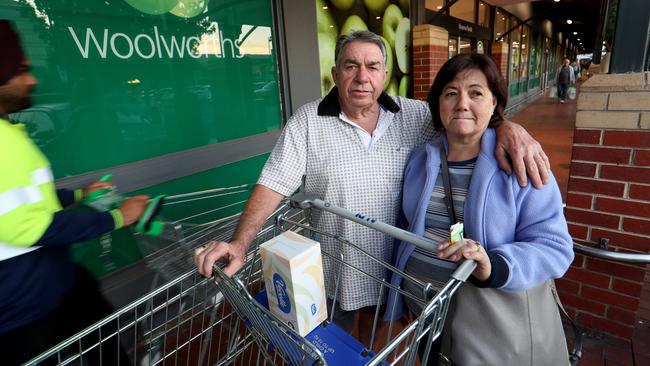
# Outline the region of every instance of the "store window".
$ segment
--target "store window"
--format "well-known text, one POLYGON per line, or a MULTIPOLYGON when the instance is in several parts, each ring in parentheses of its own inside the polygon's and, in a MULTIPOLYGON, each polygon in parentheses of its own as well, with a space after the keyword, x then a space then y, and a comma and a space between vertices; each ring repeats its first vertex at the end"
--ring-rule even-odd
POLYGON ((521 57, 519 78, 524 79, 528 77, 529 70, 528 65, 529 67, 528 57, 530 53, 530 46, 529 48, 530 40, 530 31, 527 26, 523 26, 521 37, 520 50, 521 48, 521 57))
POLYGON ((450 16, 463 20, 468 22, 475 23, 475 0, 459 0, 453 5, 449 8, 449 12, 450 16))
POLYGON ((436 12, 444 6, 445 0, 426 0, 425 3, 425 7, 426 9, 436 11, 436 12))
POLYGON ((448 46, 449 51, 448 58, 452 58, 454 56, 458 54, 458 39, 456 38, 450 38, 449 41, 449 48, 448 46))
POLYGON ((471 39, 463 38, 459 38, 458 47, 458 53, 463 54, 471 54, 472 50, 471 43, 471 39))
MULTIPOLYGON (((495 40, 502 36, 508 29, 508 16, 502 11, 496 10, 495 14, 494 29, 494 38, 495 40)), ((501 39, 502 43, 508 39, 501 39)))
MULTIPOLYGON (((519 79, 520 71, 520 66, 521 44, 521 25, 511 32, 512 47, 511 58, 511 67, 510 80, 515 81, 519 79)), ((510 20, 514 21, 517 20, 513 18, 510 20)))
POLYGON ((478 25, 484 27, 489 28, 490 6, 482 1, 479 1, 478 12, 478 25))

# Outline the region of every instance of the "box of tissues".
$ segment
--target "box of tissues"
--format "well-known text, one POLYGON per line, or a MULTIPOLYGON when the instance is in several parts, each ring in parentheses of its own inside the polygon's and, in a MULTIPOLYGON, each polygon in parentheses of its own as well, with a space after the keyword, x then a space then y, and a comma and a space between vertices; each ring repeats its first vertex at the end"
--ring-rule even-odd
POLYGON ((260 251, 263 273, 270 311, 286 324, 303 337, 327 318, 326 300, 320 246, 318 242, 307 238, 293 232, 287 231, 260 245, 260 251))

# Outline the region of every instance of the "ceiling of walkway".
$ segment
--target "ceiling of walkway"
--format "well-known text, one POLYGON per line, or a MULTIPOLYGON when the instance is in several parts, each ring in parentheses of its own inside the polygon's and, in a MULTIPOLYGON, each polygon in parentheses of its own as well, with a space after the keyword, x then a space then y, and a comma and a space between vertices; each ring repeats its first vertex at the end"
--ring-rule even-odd
POLYGON ((507 11, 511 12, 521 18, 521 14, 516 14, 515 11, 527 13, 528 17, 532 16, 550 20, 553 24, 553 32, 561 32, 578 46, 581 41, 584 50, 580 53, 591 53, 593 50, 599 23, 601 3, 604 0, 562 0, 558 2, 551 0, 526 1, 516 0, 483 0, 489 4, 502 7, 507 11), (571 20, 573 24, 568 24, 566 20, 571 20))

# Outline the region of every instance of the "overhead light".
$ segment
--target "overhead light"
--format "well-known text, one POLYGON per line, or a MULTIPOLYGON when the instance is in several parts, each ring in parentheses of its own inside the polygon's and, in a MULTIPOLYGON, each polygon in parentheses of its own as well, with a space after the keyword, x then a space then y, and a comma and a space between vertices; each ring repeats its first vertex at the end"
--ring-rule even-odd
POLYGON ((499 35, 502 33, 500 32, 495 33, 498 35, 499 35))
POLYGON ((525 38, 526 36, 526 34, 524 34, 521 36, 525 38))
POLYGON ((328 9, 328 6, 323 6, 322 8, 326 10, 328 9))
POLYGON ((573 35, 577 35, 579 33, 575 31, 574 30, 573 35))
POLYGON ((443 6, 437 6, 436 9, 438 9, 438 10, 443 8, 441 7, 443 6))
POLYGON ((500 18, 503 20, 505 20, 505 17, 500 18))
POLYGON ((554 0, 554 2, 560 2, 560 0, 554 0))
POLYGON ((570 19, 567 19, 566 23, 567 21, 567 24, 571 24, 574 22, 570 19))
POLYGON ((580 41, 582 39, 578 38, 577 37, 577 41, 580 41))
POLYGON ((377 21, 378 20, 382 18, 380 16, 376 16, 377 21))

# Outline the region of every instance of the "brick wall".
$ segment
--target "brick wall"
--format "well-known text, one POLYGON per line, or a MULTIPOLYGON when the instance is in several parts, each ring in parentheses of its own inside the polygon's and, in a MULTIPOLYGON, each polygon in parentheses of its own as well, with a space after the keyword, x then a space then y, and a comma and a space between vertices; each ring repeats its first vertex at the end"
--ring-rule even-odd
POLYGON ((507 81, 508 73, 508 43, 504 42, 492 42, 492 51, 491 55, 496 64, 499 68, 503 76, 507 81))
POLYGON ((426 99, 432 83, 437 73, 442 66, 448 59, 448 32, 443 28, 427 24, 414 26, 413 33, 413 58, 414 98, 422 100, 426 99))
MULTIPOLYGON (((571 234, 577 243, 596 246, 601 239, 609 239, 609 250, 646 253, 650 252, 650 89, 648 85, 649 73, 641 74, 605 74, 595 75, 582 85, 578 99, 575 131, 568 189, 566 214, 571 234)), ((646 294, 650 286, 647 281, 645 265, 624 264, 578 255, 565 277, 557 282, 563 302, 584 327, 629 339, 633 336, 635 320, 650 315, 650 300, 646 294)))

